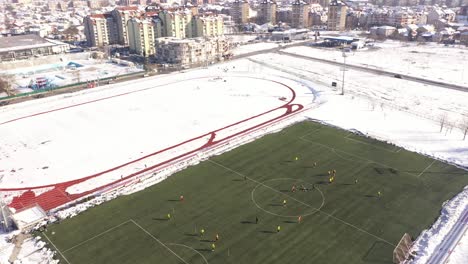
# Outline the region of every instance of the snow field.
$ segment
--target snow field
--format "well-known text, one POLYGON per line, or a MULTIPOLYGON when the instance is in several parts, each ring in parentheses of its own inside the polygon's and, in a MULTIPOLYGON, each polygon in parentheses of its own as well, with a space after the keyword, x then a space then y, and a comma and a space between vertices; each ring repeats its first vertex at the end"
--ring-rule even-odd
MULTIPOLYGON (((181 81, 160 89, 156 88, 103 100, 8 123, 2 125, 2 152, 0 158, 9 162, 0 166, 4 174, 2 188, 27 187, 20 182, 26 182, 31 186, 41 186, 76 179, 95 174, 128 162, 210 131, 264 112, 284 104, 278 97, 292 98, 291 92, 280 84, 247 77, 226 77, 225 80, 204 79, 181 81), (61 158, 63 153, 67 153, 67 159, 61 158), (28 160, 28 167, 24 166, 24 160, 28 160), (248 90, 256 87, 254 93, 248 90), (32 134, 29 128, 35 128, 32 134)), ((1 121, 7 121, 11 116, 0 113, 1 121)), ((75 101, 75 97, 63 99, 69 103, 75 101)), ((135 164, 134 170, 141 168, 143 164, 135 164)))
MULTIPOLYGON (((465 103, 468 102, 468 93, 454 90, 449 90, 395 78, 387 77, 348 69, 345 73, 345 93, 358 97, 367 99, 373 108, 378 108, 385 107, 406 112, 425 118, 430 119, 438 123, 441 118, 446 115, 446 123, 455 130, 468 121, 468 110, 465 103)), ((337 82, 337 92, 341 91, 342 81, 342 71, 339 67, 304 59, 295 58, 285 55, 276 54, 273 56, 266 54, 252 56, 251 59, 277 68, 282 67, 286 72, 299 74, 315 82, 315 84, 321 84, 330 87, 332 82, 337 82)))
MULTIPOLYGON (((376 43, 374 48, 347 53, 347 63, 372 68, 415 76, 437 81, 443 81, 454 84, 468 86, 468 48, 460 46, 455 47, 449 46, 448 47, 434 43, 419 44, 414 42, 401 42, 388 40, 381 43, 376 43)), ((287 52, 323 59, 332 60, 339 62, 343 61, 341 50, 326 48, 298 47, 293 47, 285 50, 287 52)))

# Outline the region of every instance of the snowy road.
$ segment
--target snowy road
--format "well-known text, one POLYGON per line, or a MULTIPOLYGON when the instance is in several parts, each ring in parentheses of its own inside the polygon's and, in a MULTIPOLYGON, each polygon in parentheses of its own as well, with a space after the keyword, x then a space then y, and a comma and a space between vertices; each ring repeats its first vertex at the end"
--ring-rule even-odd
POLYGON ((433 255, 428 259, 428 264, 432 264, 447 263, 451 255, 465 234, 468 227, 468 206, 465 208, 463 213, 456 223, 447 235, 437 247, 434 251, 433 255))
MULTIPOLYGON (((460 85, 452 84, 445 82, 428 79, 414 76, 406 74, 393 72, 385 70, 376 69, 347 63, 345 67, 357 70, 391 77, 400 76, 397 78, 403 79, 408 81, 412 81, 424 84, 446 88, 461 91, 468 92, 468 87, 460 85)), ((285 51, 278 50, 278 53, 289 56, 303 59, 314 60, 320 62, 326 63, 337 66, 342 67, 343 63, 334 61, 332 60, 319 58, 292 53, 285 51)))

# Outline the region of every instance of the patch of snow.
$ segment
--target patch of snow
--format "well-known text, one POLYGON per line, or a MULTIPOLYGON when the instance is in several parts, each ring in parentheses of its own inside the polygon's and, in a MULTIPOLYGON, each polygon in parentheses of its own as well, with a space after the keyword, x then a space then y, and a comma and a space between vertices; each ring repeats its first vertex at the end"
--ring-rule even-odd
MULTIPOLYGON (((460 218, 466 207, 468 207, 468 188, 465 188, 464 190, 451 200, 444 203, 443 207, 441 211, 441 215, 429 230, 424 230, 414 243, 414 244, 411 250, 416 252, 414 261, 411 261, 412 264, 422 264, 427 263, 433 254, 437 253, 436 249, 444 240, 448 238, 449 233, 454 225, 460 218)), ((444 262, 447 263, 465 263, 468 258, 464 258, 464 262, 458 262, 461 257, 466 256, 467 252, 460 248, 457 247, 456 254, 452 255, 450 262, 444 262)), ((439 249, 443 251, 448 249, 439 249)), ((466 244, 462 242, 461 245, 466 244)))

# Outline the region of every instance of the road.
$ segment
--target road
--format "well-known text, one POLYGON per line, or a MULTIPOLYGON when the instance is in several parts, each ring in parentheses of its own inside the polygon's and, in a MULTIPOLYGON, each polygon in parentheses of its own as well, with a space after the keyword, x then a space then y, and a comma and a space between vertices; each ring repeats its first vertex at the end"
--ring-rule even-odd
POLYGON ((433 264, 446 263, 448 260, 451 254, 455 249, 464 235, 468 227, 468 207, 465 208, 462 214, 450 231, 442 241, 436 248, 434 252, 428 261, 428 264, 433 264))
MULTIPOLYGON (((406 80, 425 84, 450 89, 466 92, 468 92, 468 87, 438 81, 430 80, 423 78, 394 72, 375 69, 369 68, 362 66, 350 64, 346 64, 346 67, 350 69, 362 71, 380 75, 388 76, 392 77, 399 76, 399 78, 406 80)), ((285 52, 280 49, 279 48, 276 52, 280 54, 298 58, 316 61, 325 63, 341 67, 343 66, 343 63, 330 60, 312 57, 296 54, 285 52)))

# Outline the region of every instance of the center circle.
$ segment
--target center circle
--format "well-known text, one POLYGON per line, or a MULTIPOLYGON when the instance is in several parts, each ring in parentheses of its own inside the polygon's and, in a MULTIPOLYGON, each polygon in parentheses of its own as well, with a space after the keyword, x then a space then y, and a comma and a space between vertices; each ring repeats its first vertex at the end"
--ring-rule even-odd
POLYGON ((325 200, 323 193, 318 187, 311 183, 299 179, 289 178, 274 178, 257 184, 251 193, 252 202, 261 210, 269 214, 281 217, 297 217, 310 215, 320 210, 324 206, 325 200), (292 186, 296 187, 295 193, 292 190, 292 186), (285 204, 281 203, 284 199, 288 202, 285 204), (291 211, 298 212, 293 214, 291 211))

